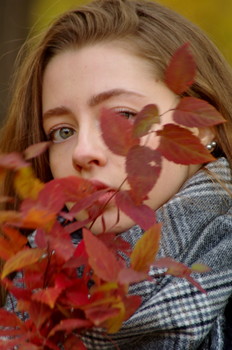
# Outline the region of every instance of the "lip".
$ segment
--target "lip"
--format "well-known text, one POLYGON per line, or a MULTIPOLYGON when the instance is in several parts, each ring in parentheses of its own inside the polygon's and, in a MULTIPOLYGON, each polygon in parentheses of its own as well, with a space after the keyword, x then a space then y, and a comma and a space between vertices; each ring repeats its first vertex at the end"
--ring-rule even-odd
POLYGON ((112 189, 102 194, 98 200, 99 204, 103 206, 105 205, 109 206, 114 205, 115 201, 115 196, 116 190, 112 190, 112 189))
POLYGON ((107 194, 109 192, 113 192, 111 193, 118 191, 118 187, 113 187, 96 179, 90 179, 92 180, 88 180, 95 186, 96 190, 107 190, 107 194))

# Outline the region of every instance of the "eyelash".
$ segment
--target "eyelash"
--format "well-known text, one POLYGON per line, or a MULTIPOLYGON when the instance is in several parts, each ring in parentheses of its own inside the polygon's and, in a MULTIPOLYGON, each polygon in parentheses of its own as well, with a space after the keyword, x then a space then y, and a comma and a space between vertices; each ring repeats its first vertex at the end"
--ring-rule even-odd
POLYGON ((134 111, 133 111, 126 109, 120 108, 115 110, 116 114, 120 115, 124 117, 129 120, 134 119, 132 118, 136 117, 137 113, 134 111))
MULTIPOLYGON (((75 130, 73 128, 65 126, 61 126, 56 128, 55 128, 50 131, 47 136, 48 140, 49 140, 55 143, 58 143, 66 141, 66 139, 70 138, 75 132, 75 130), (64 138, 60 140, 55 140, 55 134, 56 132, 60 132, 62 129, 66 129, 67 131, 67 129, 72 132, 72 134, 66 138, 64 138)), ((60 136, 59 136, 57 137, 62 137, 60 136)))
MULTIPOLYGON (((67 126, 61 126, 59 127, 55 127, 49 131, 48 135, 47 136, 48 140, 53 141, 51 142, 58 143, 63 142, 70 138, 75 132, 76 131, 72 128, 67 126), (55 140, 55 134, 56 132, 60 132, 63 129, 67 129, 72 131, 72 134, 66 138, 62 138, 61 140, 55 140)), ((124 117, 129 120, 133 119, 137 114, 137 112, 122 108, 116 108, 115 111, 115 113, 124 117)), ((62 136, 57 136, 60 137, 62 136)))

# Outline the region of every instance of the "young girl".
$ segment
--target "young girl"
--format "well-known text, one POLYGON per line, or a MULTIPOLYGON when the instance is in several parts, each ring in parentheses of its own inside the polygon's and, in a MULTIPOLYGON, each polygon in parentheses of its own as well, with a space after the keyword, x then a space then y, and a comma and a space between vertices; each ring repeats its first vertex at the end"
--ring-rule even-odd
MULTIPOLYGON (((197 67, 197 74, 195 82, 184 95, 197 97, 211 103, 223 116, 227 122, 214 128, 196 128, 192 130, 217 159, 213 163, 185 166, 164 160, 161 174, 158 181, 152 189, 146 202, 156 213, 158 219, 163 225, 159 256, 169 256, 189 266, 198 261, 211 267, 211 272, 194 277, 208 293, 203 294, 185 280, 167 276, 161 278, 155 283, 146 281, 132 286, 130 291, 141 296, 143 303, 136 313, 124 324, 121 330, 110 338, 102 336, 101 330, 91 331, 84 336, 84 341, 88 349, 115 349, 114 341, 122 349, 159 349, 172 350, 201 349, 220 350, 230 341, 225 338, 228 320, 224 317, 232 289, 231 191, 232 143, 232 75, 229 67, 215 47, 198 28, 177 14, 156 3, 142 0, 97 0, 84 7, 66 13, 56 20, 23 60, 17 79, 9 115, 0 138, 2 152, 20 151, 32 144, 48 139, 53 141, 48 153, 35 160, 33 166, 38 177, 45 182, 55 177, 74 175, 93 180, 99 180, 112 188, 118 188, 125 178, 124 158, 114 154, 104 145, 99 126, 99 118, 102 108, 107 108, 131 120, 146 105, 153 103, 158 104, 161 114, 175 107, 182 96, 177 96, 164 83, 164 72, 174 52, 186 42, 190 43, 197 67)), ((133 245, 144 232, 122 213, 117 224, 117 209, 112 202, 104 211, 105 225, 121 235, 133 245)), ((97 234, 102 232, 102 222, 100 218, 93 224, 92 231, 97 234)), ((11 179, 7 179, 4 190, 7 195, 14 195, 11 179)), ((163 115, 160 126, 172 122, 172 111, 163 115)), ((146 143, 152 148, 157 147, 157 137, 150 137, 146 143)), ((83 212, 76 220, 83 219, 83 212)))

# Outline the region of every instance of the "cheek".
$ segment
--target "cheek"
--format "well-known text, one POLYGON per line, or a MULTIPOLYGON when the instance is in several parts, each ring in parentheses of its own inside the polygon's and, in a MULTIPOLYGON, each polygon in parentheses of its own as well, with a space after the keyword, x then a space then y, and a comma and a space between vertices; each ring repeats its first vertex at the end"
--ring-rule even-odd
POLYGON ((67 167, 70 161, 68 156, 69 152, 64 150, 63 147, 59 147, 59 145, 53 145, 50 147, 49 156, 49 163, 52 174, 54 178, 58 178, 68 175, 66 174, 67 168, 67 167))
POLYGON ((176 164, 165 159, 163 159, 162 171, 155 185, 149 194, 149 198, 147 202, 146 202, 152 209, 156 210, 165 203, 178 192, 180 188, 189 177, 189 168, 190 167, 176 164))

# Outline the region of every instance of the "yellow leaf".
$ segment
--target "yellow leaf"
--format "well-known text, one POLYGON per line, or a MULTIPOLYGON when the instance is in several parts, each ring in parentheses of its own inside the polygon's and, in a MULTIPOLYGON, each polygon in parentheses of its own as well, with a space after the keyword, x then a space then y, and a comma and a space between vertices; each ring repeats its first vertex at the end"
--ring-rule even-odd
POLYGON ((161 224, 155 224, 143 234, 143 235, 137 242, 133 250, 130 259, 131 257, 131 267, 136 271, 143 272, 147 272, 149 268, 150 264, 152 264, 154 261, 159 248, 160 234, 161 228, 161 224))
POLYGON ((41 259, 44 254, 44 250, 37 248, 33 249, 28 249, 20 251, 13 256, 8 260, 6 262, 3 267, 2 273, 1 275, 1 279, 5 279, 4 278, 11 273, 19 270, 35 263, 39 260, 41 259))
POLYGON ((124 321, 126 312, 125 311, 125 306, 123 302, 121 300, 120 302, 113 304, 112 307, 118 309, 119 311, 119 313, 115 316, 105 321, 104 325, 107 329, 107 332, 112 334, 118 332, 122 325, 123 321, 124 321))
POLYGON ((44 185, 40 180, 36 178, 31 167, 21 167, 17 172, 14 179, 14 184, 16 191, 21 198, 23 199, 27 198, 36 199, 39 193, 42 189, 44 185))

